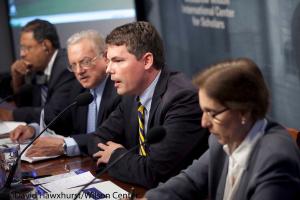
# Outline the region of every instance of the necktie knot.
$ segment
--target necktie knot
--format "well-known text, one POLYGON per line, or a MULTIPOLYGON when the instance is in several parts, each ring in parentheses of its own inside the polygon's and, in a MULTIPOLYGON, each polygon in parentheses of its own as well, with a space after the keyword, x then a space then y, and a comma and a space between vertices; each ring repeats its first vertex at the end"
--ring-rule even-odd
POLYGON ((144 112, 145 108, 139 101, 138 106, 138 112, 142 114, 144 117, 144 112))
POLYGON ((92 93, 94 100, 95 101, 97 97, 97 94, 95 88, 94 90, 93 88, 92 93))
POLYGON ((38 72, 36 75, 35 80, 37 85, 47 85, 48 80, 48 76, 45 74, 43 73, 45 72, 38 72))

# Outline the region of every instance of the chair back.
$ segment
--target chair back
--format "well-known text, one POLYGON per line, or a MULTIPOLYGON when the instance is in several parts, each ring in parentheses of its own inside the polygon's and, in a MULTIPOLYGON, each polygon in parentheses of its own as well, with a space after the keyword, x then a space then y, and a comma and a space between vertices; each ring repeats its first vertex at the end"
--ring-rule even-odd
POLYGON ((299 148, 300 148, 300 131, 296 129, 292 128, 287 128, 287 129, 289 133, 296 142, 297 143, 299 148))

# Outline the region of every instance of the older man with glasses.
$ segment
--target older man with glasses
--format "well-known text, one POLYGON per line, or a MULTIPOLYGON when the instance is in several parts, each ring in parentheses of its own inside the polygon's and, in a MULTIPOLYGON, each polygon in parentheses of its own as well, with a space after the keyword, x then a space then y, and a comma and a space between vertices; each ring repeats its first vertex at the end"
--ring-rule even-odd
MULTIPOLYGON (((64 153, 70 156, 79 154, 79 150, 73 139, 67 136, 78 134, 94 132, 96 127, 100 125, 118 105, 120 98, 117 94, 112 81, 110 79, 106 74, 106 68, 105 45, 103 38, 95 30, 88 30, 73 34, 67 41, 67 46, 69 62, 70 64, 68 68, 71 72, 73 72, 78 81, 77 85, 74 85, 71 94, 71 99, 75 98, 80 92, 89 91, 94 97, 94 101, 87 106, 83 107, 75 107, 64 117, 59 121, 69 127, 70 132, 62 132, 61 135, 66 136, 65 138, 49 137, 42 137, 30 148, 27 155, 30 156, 40 156, 58 154, 62 154, 64 153)), ((33 135, 35 133, 24 134, 16 131, 10 135, 13 140, 23 140, 33 135)))

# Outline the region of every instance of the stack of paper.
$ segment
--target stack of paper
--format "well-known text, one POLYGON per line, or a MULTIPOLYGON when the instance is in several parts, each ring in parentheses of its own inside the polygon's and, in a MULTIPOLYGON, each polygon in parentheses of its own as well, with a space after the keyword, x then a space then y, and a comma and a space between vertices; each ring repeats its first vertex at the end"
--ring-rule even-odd
POLYGON ((79 195, 78 193, 82 187, 65 190, 65 194, 68 195, 74 195, 74 198, 77 194, 77 199, 112 199, 116 200, 121 199, 129 199, 131 194, 121 188, 115 184, 110 181, 103 181, 105 182, 98 183, 91 185, 81 193, 79 195))
POLYGON ((26 150, 22 156, 21 155, 21 160, 26 161, 30 163, 31 163, 35 162, 49 159, 58 157, 61 155, 48 156, 32 157, 27 157, 26 154, 26 150))
POLYGON ((110 181, 104 181, 97 179, 82 192, 79 195, 78 193, 85 185, 92 181, 95 177, 89 172, 84 172, 79 174, 75 172, 70 172, 70 173, 34 180, 31 182, 34 184, 42 184, 38 186, 45 191, 41 197, 41 199, 73 199, 77 196, 78 199, 114 199, 127 198, 131 195, 129 193, 121 188, 110 181))
POLYGON ((73 170, 70 172, 56 175, 44 177, 44 178, 35 179, 30 181, 33 185, 39 185, 55 181, 60 179, 69 177, 73 176, 86 172, 85 170, 79 169, 75 169, 77 170, 73 170))

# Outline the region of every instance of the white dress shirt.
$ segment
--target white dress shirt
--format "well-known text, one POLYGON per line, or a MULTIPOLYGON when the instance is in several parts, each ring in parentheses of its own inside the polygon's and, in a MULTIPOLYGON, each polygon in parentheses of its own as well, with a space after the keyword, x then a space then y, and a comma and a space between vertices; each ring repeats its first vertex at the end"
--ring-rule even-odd
POLYGON ((267 119, 262 119, 264 120, 258 120, 251 129, 247 136, 246 137, 240 145, 230 154, 229 148, 227 144, 223 146, 223 149, 228 156, 229 158, 228 170, 225 187, 224 193, 223 200, 231 200, 235 199, 234 197, 239 185, 240 181, 241 178, 244 172, 248 165, 249 157, 253 148, 257 142, 263 135, 267 124, 267 119))
POLYGON ((154 80, 143 93, 139 96, 141 104, 143 105, 145 109, 144 110, 144 115, 145 115, 144 119, 144 123, 145 135, 147 134, 147 130, 148 124, 149 115, 151 107, 152 99, 156 85, 160 76, 161 72, 162 71, 160 71, 154 80))
MULTIPOLYGON (((69 156, 75 156, 80 154, 80 150, 76 141, 71 137, 65 137, 64 139, 66 146, 66 154, 69 156)), ((94 89, 97 95, 96 96, 97 112, 97 116, 100 109, 100 106, 102 98, 103 93, 107 79, 107 77, 95 88, 94 89)))

